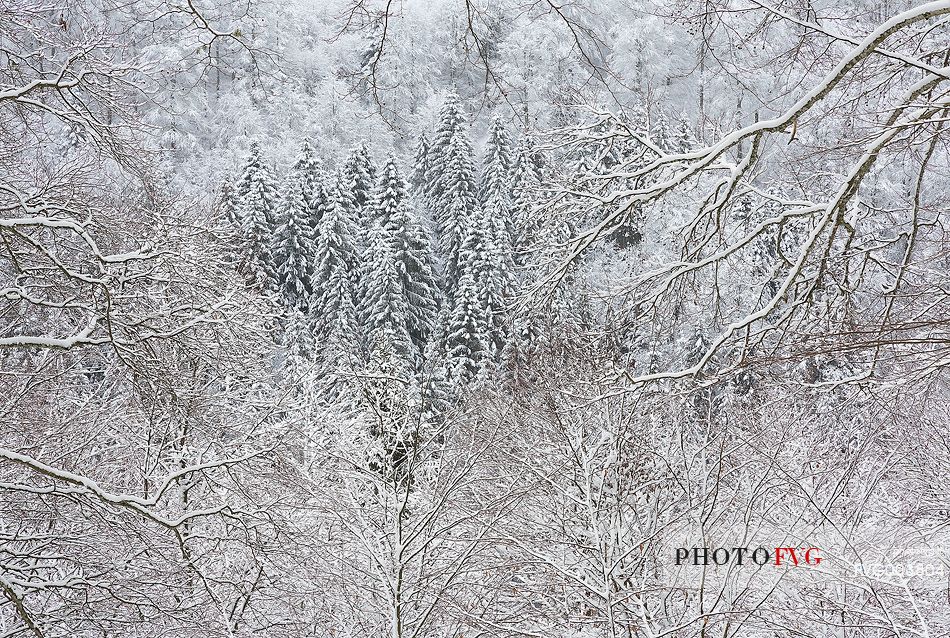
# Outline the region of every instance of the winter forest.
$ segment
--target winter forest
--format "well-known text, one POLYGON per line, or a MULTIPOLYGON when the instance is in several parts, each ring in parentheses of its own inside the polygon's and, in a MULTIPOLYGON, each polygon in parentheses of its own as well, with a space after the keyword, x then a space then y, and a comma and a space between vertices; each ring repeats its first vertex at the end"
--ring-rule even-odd
POLYGON ((370 638, 937 638, 950 636, 950 182, 950 0, 0 0, 0 638, 370 638), (770 561, 708 559, 716 549, 766 548, 770 561))

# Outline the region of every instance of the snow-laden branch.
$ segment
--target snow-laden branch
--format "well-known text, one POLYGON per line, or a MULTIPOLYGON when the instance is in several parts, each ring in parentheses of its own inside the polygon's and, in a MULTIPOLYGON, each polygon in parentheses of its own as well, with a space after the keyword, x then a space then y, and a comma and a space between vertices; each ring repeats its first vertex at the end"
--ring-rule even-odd
POLYGON ((129 509, 169 529, 174 529, 197 517, 204 517, 235 510, 227 505, 188 511, 175 518, 169 518, 154 511, 170 488, 184 478, 194 474, 241 464, 270 452, 272 448, 253 451, 240 456, 188 466, 171 473, 162 479, 156 491, 149 497, 141 497, 129 494, 112 492, 103 487, 95 480, 68 470, 52 466, 30 456, 0 447, 0 458, 29 469, 48 478, 64 483, 69 487, 65 488, 54 485, 38 486, 16 483, 0 483, 0 489, 64 496, 79 495, 90 497, 104 504, 129 509))

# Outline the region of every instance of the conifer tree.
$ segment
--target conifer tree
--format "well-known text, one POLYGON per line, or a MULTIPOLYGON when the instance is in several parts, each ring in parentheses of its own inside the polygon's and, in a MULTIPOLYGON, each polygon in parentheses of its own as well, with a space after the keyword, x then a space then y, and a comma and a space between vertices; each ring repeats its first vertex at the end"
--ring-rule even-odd
POLYGON ((514 156, 511 172, 512 191, 510 237, 514 265, 522 267, 527 264, 530 251, 538 238, 540 223, 534 212, 534 205, 538 198, 542 179, 540 163, 533 158, 534 153, 530 139, 526 136, 521 140, 514 156))
MULTIPOLYGON (((446 98, 445 102, 440 112, 436 131, 428 147, 429 168, 437 170, 441 168, 440 163, 447 155, 449 145, 456 136, 463 133, 466 122, 458 96, 450 93, 446 98)), ((437 173, 430 173, 428 177, 428 187, 432 187, 438 178, 437 173)))
POLYGON ((356 199, 356 188, 352 177, 343 169, 337 171, 334 180, 334 185, 329 194, 330 206, 344 222, 348 233, 347 237, 351 247, 349 271, 353 289, 354 301, 358 308, 361 289, 360 281, 362 274, 362 258, 365 252, 368 231, 372 228, 371 217, 370 213, 365 220, 356 199))
POLYGON ((271 237, 279 224, 278 205, 278 194, 274 175, 264 160, 259 143, 253 142, 250 148, 250 154, 237 186, 238 209, 235 218, 241 221, 243 234, 250 254, 252 267, 257 278, 266 285, 273 286, 276 281, 276 268, 274 259, 271 253, 271 237))
POLYGON ((692 150, 696 147, 697 141, 692 131, 692 129, 685 114, 682 114, 680 118, 676 129, 673 136, 673 146, 672 151, 675 153, 686 153, 692 150))
POLYGON ((377 168, 370 156, 367 145, 364 140, 355 148, 351 152, 343 167, 344 180, 350 190, 349 194, 357 216, 354 220, 365 234, 372 226, 372 221, 369 217, 368 206, 371 202, 377 178, 377 168))
POLYGON ((495 118, 491 125, 483 174, 482 189, 482 211, 478 219, 481 225, 480 232, 469 234, 470 241, 482 241, 480 245, 466 247, 478 256, 477 272, 476 277, 480 284, 480 292, 487 319, 487 334, 492 347, 493 358, 503 348, 507 329, 507 305, 512 293, 514 278, 514 265, 511 235, 514 230, 511 195, 512 187, 511 170, 512 164, 510 139, 499 119, 495 118))
POLYGON ((237 184, 227 180, 222 186, 220 199, 222 212, 225 220, 232 229, 240 231, 242 226, 241 220, 239 216, 240 198, 237 188, 237 184))
POLYGON ((673 134, 670 129, 669 122, 665 115, 661 112, 657 116, 653 124, 650 137, 655 145, 665 152, 674 152, 673 138, 673 134))
POLYGON ((459 266, 459 279, 446 333, 446 353, 450 374, 457 380, 468 381, 480 373, 491 369, 492 365, 498 362, 507 342, 508 332, 507 303, 511 293, 513 277, 510 264, 510 250, 506 253, 503 245, 506 233, 502 225, 485 212, 478 210, 467 226, 465 239, 460 249, 459 266))
POLYGON ((519 141, 517 148, 513 154, 511 163, 512 185, 513 190, 526 185, 541 184, 543 177, 543 160, 534 147, 533 141, 528 134, 524 134, 519 141))
POLYGON ((380 228, 384 230, 394 261, 401 293, 405 300, 407 328, 417 353, 422 353, 433 330, 439 303, 439 287, 433 270, 431 249, 425 231, 414 215, 408 196, 406 183, 399 171, 394 158, 390 156, 382 172, 373 205, 373 216, 381 222, 380 228))
POLYGON ((283 187, 284 192, 279 209, 280 224, 272 240, 271 253, 274 257, 277 288, 287 305, 307 313, 312 286, 317 231, 320 217, 326 205, 321 200, 323 178, 322 167, 309 141, 305 141, 283 187))
POLYGON ((390 229, 377 223, 370 233, 364 271, 364 293, 360 310, 360 325, 364 328, 370 360, 378 362, 381 355, 407 361, 414 358, 414 348, 410 338, 407 320, 409 313, 408 303, 396 261, 390 229))
POLYGON ((487 339, 487 330, 488 320, 481 302, 474 270, 468 270, 460 277, 446 332, 445 354, 448 383, 463 384, 473 379, 481 372, 489 346, 487 339))
POLYGON ((328 202, 323 208, 315 248, 313 286, 311 301, 311 312, 317 336, 336 349, 351 350, 356 322, 356 311, 354 299, 354 274, 358 264, 358 257, 355 245, 355 228, 350 207, 346 204, 347 196, 338 194, 334 196, 328 193, 325 185, 320 185, 317 192, 319 201, 328 202))
POLYGON ((326 191, 321 191, 320 185, 326 182, 327 176, 322 164, 310 140, 305 140, 291 170, 288 182, 295 181, 299 182, 302 198, 307 212, 306 226, 309 230, 310 235, 315 239, 319 227, 321 211, 325 208, 326 202, 320 201, 320 195, 326 191))
POLYGON ((472 144, 463 129, 464 121, 457 97, 450 95, 442 111, 439 126, 430 150, 430 166, 428 188, 428 200, 434 214, 441 258, 443 262, 444 280, 447 298, 452 298, 459 278, 459 253, 467 224, 479 207, 475 178, 475 173, 472 144))
POLYGON ((419 139, 415 150, 414 157, 413 167, 410 178, 413 194, 418 198, 422 199, 425 195, 429 177, 430 163, 430 145, 427 137, 424 133, 419 139))
POLYGON ((277 288, 288 307, 306 312, 309 306, 312 284, 315 253, 314 238, 309 225, 309 211, 304 194, 305 182, 300 176, 292 173, 286 184, 284 196, 281 203, 281 215, 282 223, 273 237, 272 248, 275 263, 277 288))
POLYGON ((388 227, 393 216, 399 209, 408 205, 407 185, 398 168, 394 156, 390 154, 380 174, 379 180, 375 187, 371 206, 372 210, 371 217, 381 227, 388 227))
POLYGON ((514 161, 512 145, 510 136, 500 117, 494 116, 491 121, 486 149, 482 182, 480 192, 480 200, 484 205, 490 197, 502 194, 510 200, 512 185, 511 177, 514 161))

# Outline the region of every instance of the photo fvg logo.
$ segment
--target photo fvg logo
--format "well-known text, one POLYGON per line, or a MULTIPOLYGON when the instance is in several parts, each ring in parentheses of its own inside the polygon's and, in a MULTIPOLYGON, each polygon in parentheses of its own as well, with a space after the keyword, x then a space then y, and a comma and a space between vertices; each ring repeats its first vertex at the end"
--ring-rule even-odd
POLYGON ((752 564, 762 566, 770 564, 776 567, 783 567, 817 566, 822 562, 821 549, 814 547, 775 547, 773 552, 769 548, 761 547, 753 549, 746 547, 718 548, 700 547, 684 548, 675 549, 675 565, 714 565, 719 566, 733 564, 737 565, 752 564))

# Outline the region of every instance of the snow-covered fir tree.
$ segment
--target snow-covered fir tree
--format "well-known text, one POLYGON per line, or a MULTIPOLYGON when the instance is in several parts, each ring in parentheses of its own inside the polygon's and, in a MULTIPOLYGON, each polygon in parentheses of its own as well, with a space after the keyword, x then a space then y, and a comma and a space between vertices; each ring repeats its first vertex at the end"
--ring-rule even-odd
POLYGON ((475 269, 467 269, 460 277, 453 304, 448 316, 444 349, 446 377, 449 384, 458 386, 469 382, 481 373, 489 356, 490 342, 487 332, 489 322, 478 285, 475 269))
POLYGON ((238 192, 237 183, 227 181, 222 184, 219 202, 220 210, 225 221, 232 230, 241 231, 241 224, 239 206, 241 198, 238 192))
POLYGON ((495 116, 491 119, 485 153, 480 189, 480 201, 484 204, 491 197, 503 192, 506 198, 510 200, 513 185, 512 176, 514 165, 514 151, 510 134, 499 116, 495 116))
POLYGON ((369 210, 364 218, 364 211, 357 205, 353 178, 345 170, 337 170, 332 180, 334 184, 330 193, 331 204, 337 215, 346 220, 346 224, 349 231, 349 239, 353 248, 350 275, 353 286, 355 302, 359 305, 360 281, 362 274, 361 264, 366 248, 365 244, 368 238, 367 232, 372 226, 372 221, 369 217, 369 210))
POLYGON ((370 228, 372 221, 369 217, 369 205, 372 199, 377 177, 377 168, 370 155, 367 144, 363 141, 351 151, 344 164, 342 172, 343 178, 342 182, 348 185, 350 198, 357 214, 356 219, 364 230, 370 228))
POLYGON ((469 237, 473 244, 462 249, 472 251, 480 257, 476 279, 481 283, 481 293, 488 323, 487 330, 492 346, 492 356, 496 356, 504 348, 506 335, 509 329, 507 308, 515 282, 513 251, 511 236, 515 229, 512 216, 512 151, 509 135, 497 116, 491 124, 481 182, 482 210, 477 218, 481 225, 481 232, 470 233, 469 237))
POLYGON ((328 178, 322 162, 317 154, 312 142, 308 139, 302 143, 300 151, 291 169, 287 182, 296 181, 300 184, 301 195, 307 211, 307 227, 311 235, 316 238, 320 222, 320 214, 327 204, 319 198, 327 192, 319 187, 326 182, 328 178))
POLYGON ((381 224, 375 224, 370 231, 363 265, 364 269, 362 278, 363 294, 359 310, 359 321, 362 328, 370 360, 378 362, 379 356, 394 357, 407 362, 415 358, 416 350, 411 340, 407 320, 409 313, 409 305, 397 265, 391 229, 381 224))
POLYGON ((440 255, 443 263, 443 274, 446 296, 452 300, 459 280, 459 254, 467 226, 479 207, 479 202, 475 174, 474 154, 471 142, 464 128, 465 121, 457 97, 450 94, 441 112, 440 120, 434 139, 430 147, 430 166, 427 193, 427 200, 435 220, 440 255))
POLYGON ((410 180, 413 195, 420 199, 424 198, 429 179, 430 161, 430 146, 429 141, 426 135, 422 134, 419 138, 415 149, 410 180))
POLYGON ((684 112, 678 119, 677 125, 673 135, 672 152, 677 153, 686 153, 694 149, 697 145, 697 141, 690 124, 684 112))
MULTIPOLYGON (((285 184, 280 210, 281 223, 272 239, 271 252, 273 256, 276 274, 276 285, 286 305, 306 313, 309 307, 316 253, 314 235, 309 225, 311 213, 304 190, 308 187, 306 175, 298 172, 295 167, 285 184)), ((311 200, 315 201, 316 192, 311 192, 311 200)))
POLYGON ((319 185, 318 190, 318 200, 331 202, 323 208, 315 248, 313 286, 310 308, 317 336, 334 349, 353 352, 355 346, 356 328, 356 297, 355 292, 356 272, 359 266, 359 258, 356 239, 357 230, 347 192, 338 190, 335 194, 326 193, 326 185, 319 185))
POLYGON ((275 176, 265 161, 259 143, 253 142, 250 147, 250 152, 240 179, 236 187, 238 204, 235 218, 240 221, 254 275, 258 282, 268 287, 274 287, 276 283, 276 264, 271 250, 272 246, 271 238, 279 225, 279 196, 275 176))
POLYGON ((541 227, 539 217, 536 212, 536 205, 541 196, 542 172, 541 163, 537 161, 531 138, 525 135, 519 142, 513 158, 511 170, 511 188, 510 239, 514 264, 518 267, 522 267, 527 263, 530 250, 539 238, 538 233, 541 227))
POLYGON ((466 235, 460 248, 459 265, 459 279, 446 332, 446 355, 455 378, 469 380, 481 372, 492 370, 504 350, 510 332, 507 308, 514 284, 510 244, 507 233, 502 222, 491 216, 490 209, 477 209, 466 229, 466 235))
POLYGON ((650 135, 652 142, 661 150, 665 152, 675 152, 674 135, 670 127, 669 121, 664 113, 659 112, 655 118, 651 128, 650 135))
MULTIPOLYGON (((413 208, 407 190, 407 185, 399 170, 394 157, 390 155, 382 171, 373 204, 373 215, 380 223, 376 225, 383 230, 394 260, 401 294, 405 300, 406 322, 417 357, 422 353, 433 332, 439 305, 440 291, 433 264, 433 257, 428 237, 413 208)), ((369 253, 366 258, 369 263, 376 257, 369 253)))
POLYGON ((279 225, 271 240, 271 253, 274 259, 276 285, 286 304, 304 314, 308 311, 315 261, 315 245, 321 216, 327 205, 324 199, 326 192, 323 186, 325 178, 321 164, 310 141, 306 139, 283 185, 283 193, 278 213, 279 225))

